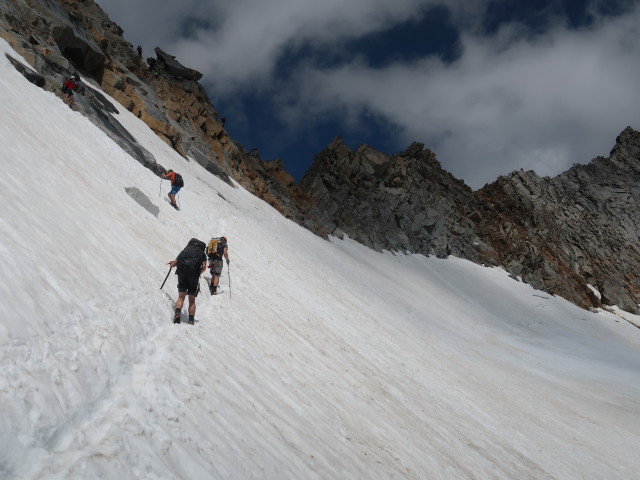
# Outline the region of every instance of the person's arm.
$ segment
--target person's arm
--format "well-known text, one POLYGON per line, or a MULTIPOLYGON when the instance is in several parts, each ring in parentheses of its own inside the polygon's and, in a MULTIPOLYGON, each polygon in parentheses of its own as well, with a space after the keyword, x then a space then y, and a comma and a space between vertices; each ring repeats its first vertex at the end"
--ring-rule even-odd
POLYGON ((228 255, 228 249, 226 246, 224 249, 224 254, 223 252, 224 257, 226 260, 227 266, 230 262, 228 255))
POLYGON ((184 251, 181 251, 176 258, 176 259, 168 263, 172 267, 178 266, 179 262, 183 257, 184 251))
POLYGON ((206 270, 207 266, 207 257, 206 253, 203 253, 203 259, 201 263, 201 267, 200 274, 201 274, 206 270))

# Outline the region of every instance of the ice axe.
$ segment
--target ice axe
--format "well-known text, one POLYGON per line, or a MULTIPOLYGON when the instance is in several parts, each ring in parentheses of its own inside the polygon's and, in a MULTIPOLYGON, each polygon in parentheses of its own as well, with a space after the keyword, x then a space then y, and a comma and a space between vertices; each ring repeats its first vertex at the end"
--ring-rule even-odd
POLYGON ((170 266, 169 273, 168 271, 167 275, 164 280, 160 288, 161 289, 162 289, 168 278, 170 274, 173 267, 174 266, 170 266))

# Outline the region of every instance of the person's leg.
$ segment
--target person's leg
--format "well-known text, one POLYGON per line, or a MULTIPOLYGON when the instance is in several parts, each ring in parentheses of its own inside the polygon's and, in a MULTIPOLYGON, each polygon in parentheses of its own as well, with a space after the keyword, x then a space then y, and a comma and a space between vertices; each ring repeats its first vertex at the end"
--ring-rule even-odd
POLYGON ((180 189, 181 188, 174 185, 173 184, 169 194, 170 200, 171 198, 172 205, 176 206, 176 200, 175 196, 176 196, 180 189))
POLYGON ((179 295, 175 305, 174 322, 175 323, 180 323, 181 319, 181 311, 183 306, 186 293, 187 292, 179 292, 179 295))
POLYGON ((213 289, 214 283, 213 285, 214 277, 213 268, 211 265, 209 271, 211 275, 211 278, 209 284, 209 289, 211 294, 213 295, 214 293, 214 287, 213 289))
POLYGON ((188 313, 190 317, 194 317, 195 316, 196 308, 196 297, 193 295, 189 295, 189 300, 188 313))
POLYGON ((216 294, 220 278, 222 271, 222 267, 223 263, 221 259, 214 259, 212 265, 211 272, 212 276, 211 281, 211 285, 210 289, 212 294, 216 294))
POLYGON ((175 307, 177 310, 181 310, 183 306, 186 295, 186 292, 179 292, 179 296, 176 302, 175 307))
POLYGON ((187 292, 189 300, 188 313, 189 317, 187 322, 192 325, 195 323, 196 303, 196 298, 199 292, 199 286, 200 276, 198 275, 190 278, 189 282, 189 286, 187 292))
POLYGON ((215 260, 215 267, 214 276, 215 286, 218 286, 222 272, 223 268, 223 260, 224 259, 220 258, 215 260))

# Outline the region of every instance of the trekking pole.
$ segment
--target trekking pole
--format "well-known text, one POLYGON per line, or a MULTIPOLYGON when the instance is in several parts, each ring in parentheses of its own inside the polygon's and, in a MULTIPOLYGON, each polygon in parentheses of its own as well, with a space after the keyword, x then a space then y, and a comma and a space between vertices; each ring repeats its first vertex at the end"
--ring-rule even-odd
POLYGON ((229 289, 230 299, 231 297, 231 284, 230 275, 229 264, 227 261, 228 273, 228 277, 229 289))
POLYGON ((162 284, 160 288, 161 289, 162 289, 168 278, 170 274, 173 267, 174 266, 170 266, 170 267, 169 271, 162 284))
POLYGON ((162 192, 162 178, 160 178, 160 182, 159 195, 159 199, 161 198, 162 192))

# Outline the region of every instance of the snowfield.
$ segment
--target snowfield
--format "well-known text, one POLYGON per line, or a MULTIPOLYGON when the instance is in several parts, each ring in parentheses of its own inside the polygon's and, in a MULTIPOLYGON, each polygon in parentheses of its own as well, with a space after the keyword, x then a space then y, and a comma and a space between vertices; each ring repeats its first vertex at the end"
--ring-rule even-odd
POLYGON ((195 164, 180 157, 123 107, 116 118, 162 165, 180 172, 185 180, 178 213, 164 200, 169 186, 139 164, 85 118, 54 95, 29 83, 10 65, 4 54, 19 56, 0 39, 0 144, 2 164, 0 274, 0 479, 371 479, 638 479, 640 468, 640 335, 639 318, 619 311, 589 312, 509 278, 505 271, 460 260, 374 252, 348 239, 326 241, 304 230, 240 187, 231 187, 195 164), (210 296, 202 279, 194 326, 172 324, 173 305, 177 295, 175 275, 160 289, 170 262, 193 236, 205 241, 220 234, 228 237, 231 263, 221 276, 222 295, 210 296), (160 209, 157 217, 138 204, 124 189, 137 187, 160 209))

